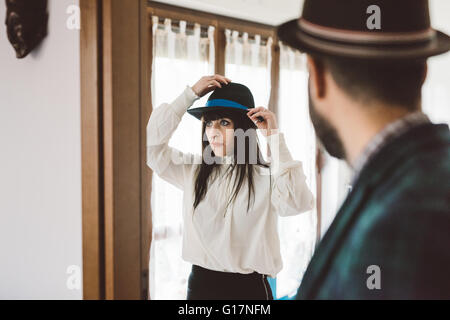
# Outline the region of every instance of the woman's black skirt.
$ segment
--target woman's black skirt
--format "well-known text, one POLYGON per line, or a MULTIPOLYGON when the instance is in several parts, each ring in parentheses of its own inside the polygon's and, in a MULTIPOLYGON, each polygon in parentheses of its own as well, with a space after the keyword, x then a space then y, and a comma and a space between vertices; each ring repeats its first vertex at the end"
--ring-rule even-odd
POLYGON ((267 276, 256 272, 249 274, 223 272, 210 270, 193 264, 191 273, 188 280, 187 300, 273 300, 271 289, 267 280, 267 276))

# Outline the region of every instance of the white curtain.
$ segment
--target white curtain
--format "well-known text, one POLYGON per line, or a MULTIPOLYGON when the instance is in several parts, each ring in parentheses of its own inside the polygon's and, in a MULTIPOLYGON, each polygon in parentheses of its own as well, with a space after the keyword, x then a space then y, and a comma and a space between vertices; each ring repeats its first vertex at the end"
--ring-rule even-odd
POLYGON ((321 229, 320 237, 323 237, 331 224, 345 199, 348 195, 351 189, 351 183, 353 175, 353 172, 346 162, 333 157, 324 151, 323 154, 323 167, 321 173, 322 186, 321 190, 322 194, 321 209, 321 229))
MULTIPOLYGON (((193 30, 188 31, 186 21, 180 21, 174 28, 171 19, 165 19, 164 24, 158 23, 159 18, 153 15, 153 45, 152 84, 152 99, 153 109, 165 102, 170 103, 185 89, 186 85, 194 85, 202 76, 214 74, 214 26, 209 26, 206 32, 202 34, 200 24, 195 24, 193 30)), ((164 181, 154 174, 152 190, 153 238, 151 251, 150 280, 150 294, 152 299, 185 299, 187 283, 191 265, 181 259, 182 211, 182 192, 175 187, 164 181)), ((186 113, 169 144, 182 151, 201 154, 201 126, 198 120, 186 113)), ((194 108, 206 104, 207 95, 194 103, 194 108)))
MULTIPOLYGON (((280 50, 280 74, 278 116, 280 130, 284 133, 287 145, 292 154, 293 158, 302 162, 304 172, 307 178, 307 184, 316 197, 315 153, 316 143, 314 130, 310 120, 308 109, 308 77, 305 56, 299 52, 279 42, 280 50)), ((317 214, 315 209, 296 216, 279 219, 279 231, 282 255, 284 267, 277 277, 276 286, 277 298, 288 298, 296 293, 305 270, 313 254, 316 241, 317 214)))
MULTIPOLYGON (((278 119, 280 128, 285 134, 287 144, 294 158, 302 161, 308 184, 314 194, 316 193, 315 167, 315 135, 308 116, 307 83, 307 76, 304 57, 297 53, 282 44, 280 62, 280 86, 278 112, 278 119)), ((267 107, 269 102, 271 89, 272 37, 262 43, 260 35, 256 35, 251 40, 246 32, 241 35, 236 31, 226 30, 226 65, 225 69, 226 76, 236 82, 246 85, 253 93, 256 107, 260 106, 267 107)), ((277 299, 284 299, 295 294, 314 250, 317 224, 316 210, 293 217, 279 218, 278 225, 284 267, 271 284, 275 283, 277 299)), ((267 147, 265 143, 260 143, 263 154, 267 153, 267 147)), ((258 134, 260 141, 265 141, 261 134, 258 134)))
POLYGON ((232 81, 244 84, 251 90, 255 100, 255 106, 263 106, 267 107, 269 101, 271 88, 271 58, 272 38, 268 39, 265 44, 261 44, 261 35, 255 35, 253 39, 249 39, 248 33, 244 33, 240 36, 238 31, 227 30, 225 30, 226 40, 226 44, 225 73, 232 81))
MULTIPOLYGON (((252 93, 255 101, 255 107, 263 106, 267 108, 269 103, 271 88, 271 69, 272 57, 271 59, 272 38, 270 37, 263 43, 260 35, 254 35, 253 39, 249 39, 248 33, 243 33, 240 35, 238 31, 227 29, 225 31, 226 40, 225 59, 225 75, 236 83, 240 83, 248 87, 252 93)), ((264 142, 259 145, 264 156, 267 152, 267 146, 264 142)), ((260 141, 264 141, 262 136, 258 131, 258 137, 260 141)))

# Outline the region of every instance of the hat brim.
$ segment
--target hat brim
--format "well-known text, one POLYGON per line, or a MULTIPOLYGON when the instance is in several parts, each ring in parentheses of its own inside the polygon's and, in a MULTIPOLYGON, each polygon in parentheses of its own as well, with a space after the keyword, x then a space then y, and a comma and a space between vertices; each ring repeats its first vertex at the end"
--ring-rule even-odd
POLYGON ((257 127, 247 116, 247 114, 248 110, 238 109, 232 109, 228 107, 225 107, 215 106, 213 107, 201 107, 189 109, 188 108, 187 112, 199 120, 201 120, 203 114, 208 113, 206 112, 223 111, 229 111, 234 112, 240 114, 244 117, 244 119, 248 120, 250 127, 257 128, 257 127))
POLYGON ((354 58, 381 60, 393 60, 406 59, 410 60, 423 59, 450 51, 450 37, 440 31, 436 31, 436 37, 432 40, 425 43, 402 45, 378 45, 352 44, 322 39, 311 35, 303 31, 298 25, 298 19, 294 19, 280 25, 277 29, 277 33, 280 40, 284 43, 303 52, 313 54, 354 58))

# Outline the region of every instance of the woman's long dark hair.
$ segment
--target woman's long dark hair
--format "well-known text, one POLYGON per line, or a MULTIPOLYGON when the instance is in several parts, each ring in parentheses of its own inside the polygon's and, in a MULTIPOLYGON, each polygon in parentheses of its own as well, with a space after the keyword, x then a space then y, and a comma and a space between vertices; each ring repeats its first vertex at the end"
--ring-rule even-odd
MULTIPOLYGON (((248 180, 249 198, 248 197, 247 213, 250 207, 250 199, 254 190, 253 179, 254 169, 254 165, 270 168, 269 164, 263 158, 259 148, 258 139, 256 132, 256 128, 252 133, 245 135, 245 164, 238 160, 243 156, 238 154, 238 138, 236 134, 234 136, 234 156, 233 161, 227 168, 229 176, 232 176, 235 169, 237 173, 233 185, 234 193, 228 201, 227 206, 235 200, 246 176, 248 180), (250 146, 256 147, 256 164, 250 163, 250 146)), ((202 122, 202 154, 211 154, 215 157, 208 140, 205 131, 207 122, 211 120, 215 120, 223 118, 228 118, 232 120, 234 124, 234 130, 241 129, 246 133, 248 129, 255 128, 252 123, 245 115, 223 110, 224 111, 213 111, 205 113, 202 122)), ((207 192, 208 184, 210 178, 213 172, 218 172, 218 168, 221 164, 215 161, 211 164, 207 164, 203 155, 201 165, 197 168, 195 177, 195 200, 193 205, 195 209, 205 196, 207 192)))

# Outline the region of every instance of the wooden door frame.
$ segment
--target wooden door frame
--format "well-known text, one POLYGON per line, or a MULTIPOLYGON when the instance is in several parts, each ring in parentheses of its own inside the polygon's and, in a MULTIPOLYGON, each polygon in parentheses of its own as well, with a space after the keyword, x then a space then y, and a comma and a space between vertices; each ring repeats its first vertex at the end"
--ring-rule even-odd
POLYGON ((124 1, 120 0, 80 0, 81 19, 80 42, 81 84, 82 173, 83 269, 83 299, 148 299, 148 264, 151 235, 151 219, 150 204, 151 172, 146 165, 146 123, 151 113, 150 78, 151 59, 149 45, 151 38, 150 22, 146 14, 147 0, 124 1))

